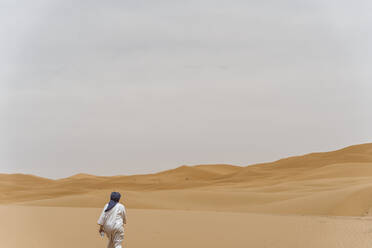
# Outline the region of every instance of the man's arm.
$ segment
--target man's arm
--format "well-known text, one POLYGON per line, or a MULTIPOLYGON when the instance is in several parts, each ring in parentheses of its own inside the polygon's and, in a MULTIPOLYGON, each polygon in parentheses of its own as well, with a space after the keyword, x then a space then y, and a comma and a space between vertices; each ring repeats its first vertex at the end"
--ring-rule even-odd
POLYGON ((97 223, 98 224, 100 228, 99 227, 99 232, 102 232, 103 231, 104 217, 104 210, 106 209, 106 205, 108 204, 106 204, 102 211, 97 223))

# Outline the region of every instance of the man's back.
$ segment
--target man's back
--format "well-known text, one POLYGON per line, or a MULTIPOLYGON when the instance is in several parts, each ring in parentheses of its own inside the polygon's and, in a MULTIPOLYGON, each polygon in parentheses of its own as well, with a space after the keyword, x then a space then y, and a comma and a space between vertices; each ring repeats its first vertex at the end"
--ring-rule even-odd
POLYGON ((106 212, 105 211, 106 207, 107 208, 108 204, 105 205, 103 209, 100 217, 98 221, 98 224, 103 225, 105 230, 107 231, 116 229, 120 229, 126 221, 126 210, 124 205, 120 203, 117 203, 113 208, 106 212))

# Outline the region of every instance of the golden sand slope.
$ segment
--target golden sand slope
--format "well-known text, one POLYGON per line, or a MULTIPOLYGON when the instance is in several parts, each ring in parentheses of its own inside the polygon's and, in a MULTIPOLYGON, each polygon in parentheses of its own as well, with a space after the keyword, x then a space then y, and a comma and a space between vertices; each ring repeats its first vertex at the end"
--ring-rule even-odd
MULTIPOLYGON (((125 233, 125 247, 138 248, 148 247, 157 248, 213 248, 244 248, 248 247, 261 248, 368 248, 372 245, 371 225, 372 221, 367 218, 337 217, 286 216, 264 215, 245 213, 160 210, 138 210, 128 209, 128 222, 125 233)), ((6 248, 18 248, 22 247, 37 248, 77 248, 84 247, 97 248, 106 247, 107 239, 99 236, 96 222, 101 210, 97 208, 72 208, 60 207, 0 206, 0 217, 2 225, 0 227, 0 246, 6 248)))
POLYGON ((125 204, 130 208, 154 209, 201 210, 264 213, 324 215, 338 215, 357 216, 372 215, 372 143, 348 147, 334 152, 316 153, 283 159, 275 162, 242 167, 227 165, 212 165, 182 166, 175 169, 154 174, 129 176, 102 177, 93 175, 81 174, 58 180, 52 180, 26 175, 17 174, 9 175, 4 174, 0 175, 0 203, 25 205, 50 206, 102 207, 111 191, 119 191, 123 193, 125 204))

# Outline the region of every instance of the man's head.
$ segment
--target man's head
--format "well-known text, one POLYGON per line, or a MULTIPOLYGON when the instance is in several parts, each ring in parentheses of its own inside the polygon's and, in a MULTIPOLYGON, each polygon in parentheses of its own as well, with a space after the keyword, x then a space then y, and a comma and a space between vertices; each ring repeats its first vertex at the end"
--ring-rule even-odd
POLYGON ((117 202, 119 202, 119 201, 121 197, 120 193, 118 192, 112 192, 110 198, 110 200, 117 202))
POLYGON ((121 197, 120 193, 118 192, 112 192, 110 198, 110 200, 107 207, 105 211, 106 212, 113 208, 119 201, 121 197))

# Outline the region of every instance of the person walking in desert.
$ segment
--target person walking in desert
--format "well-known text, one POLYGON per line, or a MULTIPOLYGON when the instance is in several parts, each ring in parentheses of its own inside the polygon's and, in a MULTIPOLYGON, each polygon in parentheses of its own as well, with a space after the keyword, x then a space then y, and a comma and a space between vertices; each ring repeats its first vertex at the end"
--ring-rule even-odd
POLYGON ((122 242, 124 238, 124 226, 127 222, 127 216, 125 206, 119 202, 121 196, 119 192, 112 192, 110 197, 110 201, 105 205, 99 218, 97 223, 100 227, 98 232, 103 236, 105 232, 109 242, 107 248, 122 248, 122 242))

